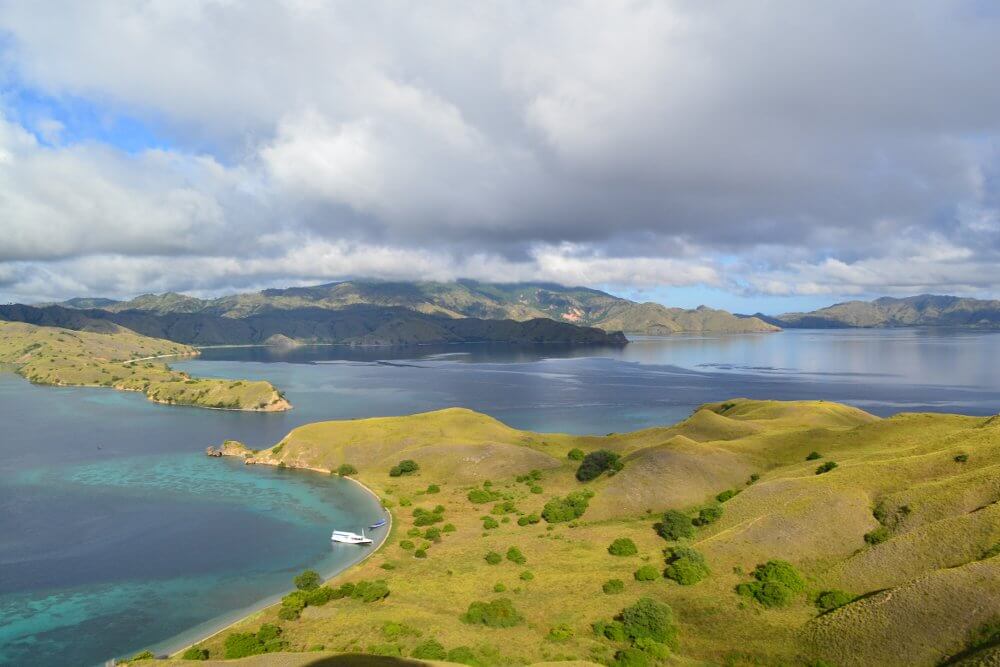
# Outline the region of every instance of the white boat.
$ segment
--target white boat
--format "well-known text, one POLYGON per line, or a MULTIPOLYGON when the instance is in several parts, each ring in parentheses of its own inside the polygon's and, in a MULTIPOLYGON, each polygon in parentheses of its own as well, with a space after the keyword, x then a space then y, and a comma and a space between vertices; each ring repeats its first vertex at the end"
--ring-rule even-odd
POLYGON ((350 544, 368 545, 373 543, 372 539, 366 537, 362 528, 362 533, 361 535, 351 532, 334 530, 331 536, 331 540, 335 542, 350 544))

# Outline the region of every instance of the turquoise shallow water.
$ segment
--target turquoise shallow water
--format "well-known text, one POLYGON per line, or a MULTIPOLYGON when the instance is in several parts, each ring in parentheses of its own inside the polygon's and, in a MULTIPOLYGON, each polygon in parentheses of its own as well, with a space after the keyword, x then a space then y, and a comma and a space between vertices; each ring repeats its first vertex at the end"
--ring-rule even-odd
POLYGON ((622 349, 513 348, 490 346, 357 350, 335 347, 207 350, 202 358, 174 364, 199 376, 268 379, 285 391, 296 409, 286 413, 255 414, 155 405, 136 394, 100 389, 35 387, 10 373, 0 375, 0 665, 87 665, 149 647, 160 650, 176 646, 287 590, 292 575, 309 566, 331 573, 363 555, 357 548, 331 545, 328 538, 333 526, 356 530, 381 516, 376 502, 356 484, 316 474, 251 466, 204 457, 203 448, 233 437, 255 447, 270 446, 297 425, 319 420, 402 414, 457 405, 478 409, 522 429, 584 433, 622 431, 678 421, 700 403, 738 396, 779 399, 822 399, 848 402, 882 415, 910 409, 992 414, 1000 410, 1000 334, 896 329, 892 331, 801 331, 759 336, 697 336, 639 340, 622 349))

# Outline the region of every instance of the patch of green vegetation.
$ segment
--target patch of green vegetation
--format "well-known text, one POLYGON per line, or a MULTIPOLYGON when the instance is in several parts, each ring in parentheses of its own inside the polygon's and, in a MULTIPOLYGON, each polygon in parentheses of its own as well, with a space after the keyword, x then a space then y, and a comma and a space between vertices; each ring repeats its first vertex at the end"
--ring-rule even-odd
POLYGON ((181 656, 181 659, 192 661, 205 661, 209 659, 210 655, 209 650, 198 646, 192 646, 187 648, 181 656))
POLYGON ((523 618, 514 606, 512 601, 507 598, 498 598, 488 602, 477 601, 470 604, 467 612, 459 618, 465 623, 475 625, 483 625, 493 628, 504 628, 516 626, 522 622, 523 618))
POLYGON ((631 538, 616 538, 608 547, 608 553, 615 556, 630 556, 638 554, 638 550, 634 542, 631 538))
POLYGON ((668 510, 663 516, 661 520, 656 527, 658 534, 665 539, 673 541, 687 538, 691 538, 694 534, 694 529, 691 518, 682 512, 675 510, 668 510))
POLYGON ((398 477, 412 474, 419 470, 419 466, 413 459, 404 459, 390 469, 389 475, 392 477, 398 477))
POLYGON ((633 574, 636 581, 648 582, 649 581, 655 581, 661 577, 661 573, 655 566, 647 564, 639 567, 633 574))
POLYGON ((427 639, 416 646, 410 654, 413 658, 425 660, 446 660, 448 655, 446 650, 442 644, 434 639, 427 639))
POLYGON ((582 449, 577 448, 572 448, 567 454, 567 458, 574 461, 581 461, 585 458, 585 454, 582 449))
POLYGON ((269 653, 279 652, 288 648, 288 642, 281 639, 282 631, 279 626, 272 624, 263 624, 257 632, 241 632, 231 633, 226 637, 224 645, 224 658, 229 659, 234 659, 269 653))
POLYGON ((823 613, 828 612, 850 603, 856 599, 854 595, 838 589, 821 591, 815 598, 816 607, 823 613))
POLYGON ((316 589, 321 585, 322 579, 316 571, 312 570, 306 570, 295 577, 293 583, 298 590, 307 591, 316 589))
POLYGON ((562 498, 553 498, 546 503, 542 512, 542 517, 549 523, 558 523, 571 521, 583 515, 589 504, 589 500, 593 497, 593 493, 589 491, 575 491, 562 498))
POLYGON ((593 480, 606 472, 610 472, 612 474, 621 470, 623 465, 620 459, 620 455, 614 452, 607 450, 599 450, 587 454, 583 459, 576 473, 576 477, 578 481, 585 482, 593 480))
POLYGON ((709 576, 710 572, 703 554, 692 548, 684 546, 676 546, 665 549, 666 563, 666 568, 664 572, 664 576, 682 585, 693 585, 709 576))
POLYGON ((740 490, 728 489, 724 491, 717 494, 715 498, 717 502, 722 503, 727 501, 736 496, 740 490))
POLYGON ((605 594, 618 594, 624 592, 625 588, 624 580, 619 579, 609 579, 602 585, 602 589, 605 594))
POLYGON ((788 561, 778 560, 771 560, 757 566, 753 574, 755 581, 739 584, 736 589, 737 593, 743 596, 752 598, 767 608, 786 606, 792 601, 797 593, 801 593, 805 588, 805 581, 795 568, 788 561))
POLYGON ((710 505, 699 510, 698 516, 692 521, 693 525, 702 526, 710 525, 720 519, 723 514, 723 508, 718 505, 710 505))
POLYGON ((837 463, 833 461, 827 461, 822 464, 816 468, 815 474, 820 475, 831 471, 838 467, 837 463))
POLYGON ((964 463, 968 462, 969 458, 968 454, 963 453, 955 456, 953 460, 958 463, 964 463))
POLYGON ((358 472, 357 468, 353 465, 348 463, 344 463, 339 465, 337 469, 337 474, 342 477, 352 476, 357 474, 358 472))
POLYGON ((469 501, 475 504, 483 504, 496 501, 501 497, 500 494, 488 489, 481 489, 477 488, 469 491, 467 497, 469 501))
POLYGON ((503 557, 498 553, 494 551, 490 551, 484 556, 484 560, 491 565, 499 565, 503 561, 503 557))
POLYGON ((816 451, 811 451, 804 459, 808 461, 817 460, 822 458, 822 454, 816 451))
POLYGON ((510 546, 506 553, 506 559, 516 564, 521 565, 527 562, 527 558, 523 554, 516 546, 510 546))

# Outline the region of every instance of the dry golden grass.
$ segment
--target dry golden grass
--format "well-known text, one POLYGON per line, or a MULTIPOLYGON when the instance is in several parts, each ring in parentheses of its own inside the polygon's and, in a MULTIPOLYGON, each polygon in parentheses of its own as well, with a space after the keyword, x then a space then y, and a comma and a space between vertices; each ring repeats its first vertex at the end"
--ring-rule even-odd
MULTIPOLYGON (((883 421, 856 409, 826 402, 783 403, 737 399, 705 406, 679 425, 600 438, 523 432, 467 410, 453 409, 408 417, 317 423, 294 430, 276 447, 255 455, 263 462, 329 470, 349 462, 392 509, 396 526, 380 553, 332 582, 386 579, 392 594, 380 604, 343 600, 305 610, 300 620, 280 622, 294 651, 322 645, 327 652, 399 651, 405 657, 420 642, 432 637, 448 648, 470 646, 478 664, 526 664, 570 658, 609 663, 618 646, 593 634, 590 624, 610 617, 642 595, 662 600, 675 609, 681 642, 671 664, 721 664, 808 665, 819 659, 834 665, 931 665, 961 652, 971 631, 1000 612, 1000 557, 980 561, 984 551, 1000 539, 1000 421, 947 415, 902 415, 883 421), (725 489, 738 489, 717 522, 698 529, 689 543, 706 556, 711 576, 690 587, 669 581, 637 582, 631 574, 643 563, 662 569, 665 543, 653 528, 665 508, 694 512, 725 489), (808 590, 783 609, 766 609, 733 592, 758 563, 775 558, 791 561, 806 577, 808 590), (576 523, 516 525, 518 515, 539 512, 547 499, 583 488, 595 491, 589 510, 576 523), (445 506, 444 522, 456 526, 420 560, 400 546, 414 527, 413 508, 445 506), (471 602, 508 596, 526 620, 506 630, 466 625, 459 618, 471 602), (574 446, 588 451, 603 448, 625 453, 623 471, 581 485, 566 454, 574 446), (482 527, 493 503, 473 505, 466 493, 486 481, 518 510, 493 530, 482 527), (809 597, 832 587, 867 596, 821 617, 809 597), (490 549, 502 554, 515 545, 528 557, 525 565, 486 563, 484 556, 490 549), (630 537, 639 548, 636 556, 612 557, 606 547, 617 537, 630 537), (421 467, 416 474, 393 479, 387 471, 402 459, 414 459, 421 467), (882 544, 868 545, 864 536, 881 525, 872 512, 879 505, 888 532, 882 544), (386 622, 404 623, 420 634, 391 640, 381 630, 386 622), (626 582, 623 594, 604 595, 600 585, 613 577, 626 582), (573 628, 572 638, 554 642, 547 635, 557 624, 573 628), (833 471, 817 476, 816 467, 829 459, 839 464, 833 471), (539 481, 515 481, 532 470, 539 470, 539 481), (440 486, 440 493, 424 493, 430 483, 440 486), (804 460, 815 449, 823 459, 804 460)), ((275 607, 242 624, 246 629, 277 620, 275 607)), ((203 644, 220 656, 222 635, 203 644)))

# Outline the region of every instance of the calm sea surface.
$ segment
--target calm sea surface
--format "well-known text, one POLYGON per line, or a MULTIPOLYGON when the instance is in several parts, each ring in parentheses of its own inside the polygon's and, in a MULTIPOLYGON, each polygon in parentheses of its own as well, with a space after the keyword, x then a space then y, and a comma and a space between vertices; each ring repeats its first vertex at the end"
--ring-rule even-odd
POLYGON ((332 346, 291 349, 236 348, 205 350, 203 358, 174 364, 199 376, 268 379, 284 390, 296 409, 280 414, 238 413, 156 405, 135 394, 99 389, 35 387, 9 372, 0 374, 0 665, 88 665, 148 647, 170 649, 288 589, 291 576, 308 566, 330 573, 352 563, 364 552, 328 542, 333 526, 356 530, 380 517, 378 505, 354 484, 316 474, 243 465, 203 456, 204 447, 233 437, 255 447, 271 445, 293 427, 316 420, 404 414, 462 404, 521 428, 580 433, 618 432, 678 421, 700 403, 740 396, 781 399, 824 399, 851 403, 882 416, 901 411, 943 411, 987 415, 1000 410, 1000 334, 933 330, 885 330, 877 331, 794 331, 765 335, 639 339, 622 349, 518 348, 480 345, 358 350, 332 346))

